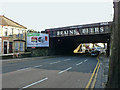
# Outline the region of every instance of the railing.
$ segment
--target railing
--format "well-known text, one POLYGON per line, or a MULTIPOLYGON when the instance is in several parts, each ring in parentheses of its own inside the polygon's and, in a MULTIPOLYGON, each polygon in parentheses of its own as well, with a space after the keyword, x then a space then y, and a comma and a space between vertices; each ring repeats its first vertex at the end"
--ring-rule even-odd
POLYGON ((107 26, 103 25, 105 26, 90 27, 88 28, 84 27, 86 28, 79 28, 71 29, 73 28, 69 29, 57 30, 51 30, 49 31, 50 37, 59 37, 70 36, 83 35, 87 35, 100 34, 110 33, 110 25, 105 25, 107 26))

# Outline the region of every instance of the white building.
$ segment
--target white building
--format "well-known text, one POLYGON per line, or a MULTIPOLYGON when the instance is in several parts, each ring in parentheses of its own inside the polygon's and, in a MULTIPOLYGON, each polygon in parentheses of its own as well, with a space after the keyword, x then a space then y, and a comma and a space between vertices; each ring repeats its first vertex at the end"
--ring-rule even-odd
POLYGON ((26 41, 26 30, 27 28, 19 24, 8 18, 4 16, 0 16, 0 53, 4 54, 18 52, 23 52, 25 51, 26 41))

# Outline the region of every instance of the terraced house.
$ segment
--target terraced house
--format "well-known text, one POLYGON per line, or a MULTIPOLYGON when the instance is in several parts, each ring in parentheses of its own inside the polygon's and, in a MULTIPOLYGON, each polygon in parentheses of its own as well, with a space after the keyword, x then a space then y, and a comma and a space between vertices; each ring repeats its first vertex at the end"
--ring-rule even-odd
POLYGON ((26 30, 27 28, 19 24, 8 18, 4 16, 1 16, 0 14, 0 52, 1 54, 16 53, 25 52, 26 46, 26 30))

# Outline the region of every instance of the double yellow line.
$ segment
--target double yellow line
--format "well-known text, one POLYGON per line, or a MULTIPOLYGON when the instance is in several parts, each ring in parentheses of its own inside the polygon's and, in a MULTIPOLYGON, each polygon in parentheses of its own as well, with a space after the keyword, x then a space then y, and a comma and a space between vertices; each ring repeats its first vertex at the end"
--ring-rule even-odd
POLYGON ((98 71, 100 67, 100 63, 99 56, 98 54, 97 60, 98 60, 97 64, 95 68, 89 81, 85 88, 85 90, 89 90, 87 89, 89 88, 93 89, 95 85, 98 72, 98 71), (91 86, 91 87, 90 88, 90 86, 91 86))

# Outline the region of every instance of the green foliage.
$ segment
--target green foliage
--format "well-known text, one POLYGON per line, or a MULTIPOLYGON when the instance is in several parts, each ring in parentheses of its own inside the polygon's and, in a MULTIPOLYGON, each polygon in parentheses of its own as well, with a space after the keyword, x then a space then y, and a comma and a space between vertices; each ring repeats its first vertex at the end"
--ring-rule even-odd
POLYGON ((36 31, 32 29, 28 29, 27 32, 30 33, 40 33, 40 31, 36 31))

